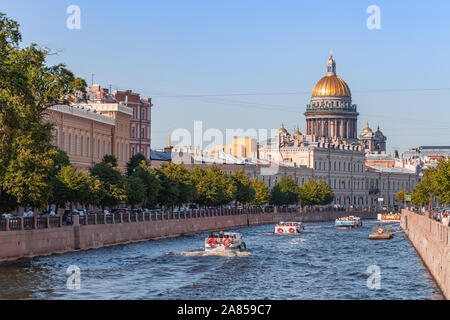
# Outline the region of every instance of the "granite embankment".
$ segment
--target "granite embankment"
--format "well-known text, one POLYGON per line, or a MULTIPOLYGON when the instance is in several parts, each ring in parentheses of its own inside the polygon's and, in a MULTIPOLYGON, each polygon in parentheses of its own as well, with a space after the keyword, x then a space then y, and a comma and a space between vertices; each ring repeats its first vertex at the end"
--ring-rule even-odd
POLYGON ((444 225, 425 216, 402 209, 401 226, 432 275, 441 289, 446 299, 450 299, 450 227, 444 225))
POLYGON ((281 221, 331 221, 339 217, 351 214, 366 219, 376 219, 377 213, 373 211, 357 211, 349 212, 341 211, 303 210, 299 212, 263 212, 258 209, 233 209, 213 210, 199 210, 191 212, 158 214, 152 213, 75 216, 74 224, 69 226, 63 225, 61 217, 39 217, 21 218, 13 220, 2 220, 0 226, 0 262, 75 251, 168 237, 175 237, 187 234, 240 227, 274 223, 281 221))

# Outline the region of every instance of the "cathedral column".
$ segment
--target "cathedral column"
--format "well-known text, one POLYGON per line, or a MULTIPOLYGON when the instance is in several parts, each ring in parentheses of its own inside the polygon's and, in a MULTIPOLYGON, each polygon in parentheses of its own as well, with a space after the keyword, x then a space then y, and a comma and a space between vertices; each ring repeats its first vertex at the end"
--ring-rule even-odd
POLYGON ((346 138, 349 138, 350 136, 350 129, 349 131, 350 127, 350 121, 348 120, 346 120, 346 138))
POLYGON ((342 119, 340 122, 340 137, 343 138, 344 136, 344 122, 342 119))

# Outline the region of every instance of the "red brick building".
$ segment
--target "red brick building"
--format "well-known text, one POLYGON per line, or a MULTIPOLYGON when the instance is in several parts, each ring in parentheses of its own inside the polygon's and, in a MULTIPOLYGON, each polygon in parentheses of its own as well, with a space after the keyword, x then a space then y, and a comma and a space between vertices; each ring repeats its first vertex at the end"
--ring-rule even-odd
POLYGON ((133 113, 130 122, 130 148, 129 152, 130 156, 141 152, 148 159, 150 159, 151 141, 151 106, 152 108, 151 98, 141 98, 139 93, 135 93, 131 90, 121 91, 114 91, 111 95, 108 89, 102 88, 98 85, 96 85, 89 88, 90 95, 89 99, 97 103, 105 103, 118 102, 132 109, 133 113))

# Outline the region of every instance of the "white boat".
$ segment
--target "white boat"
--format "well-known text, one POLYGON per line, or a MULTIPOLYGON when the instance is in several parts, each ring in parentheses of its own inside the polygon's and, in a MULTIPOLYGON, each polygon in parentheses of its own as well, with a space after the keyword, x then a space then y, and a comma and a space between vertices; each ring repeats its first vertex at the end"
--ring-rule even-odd
POLYGON ((304 228, 302 224, 302 222, 279 222, 275 227, 274 232, 275 234, 288 235, 293 234, 297 234, 301 233, 304 228))
POLYGON ((335 227, 338 228, 355 228, 360 227, 362 226, 362 222, 360 218, 361 217, 349 216, 348 217, 344 217, 338 218, 335 220, 335 227))
POLYGON ((205 239, 205 250, 213 250, 217 249, 228 250, 239 250, 241 251, 246 249, 246 244, 243 242, 241 233, 226 232, 220 231, 222 232, 214 232, 210 233, 209 237, 205 239))

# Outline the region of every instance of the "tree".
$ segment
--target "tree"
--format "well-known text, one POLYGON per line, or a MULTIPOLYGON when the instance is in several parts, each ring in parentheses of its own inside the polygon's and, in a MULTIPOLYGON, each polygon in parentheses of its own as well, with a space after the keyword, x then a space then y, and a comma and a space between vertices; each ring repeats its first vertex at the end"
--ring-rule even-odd
POLYGON ((234 194, 234 199, 238 202, 242 204, 249 203, 254 199, 255 195, 255 191, 252 187, 250 178, 247 176, 243 170, 238 170, 231 175, 231 178, 236 189, 235 196, 234 194))
POLYGON ((299 197, 300 191, 299 187, 296 183, 291 176, 286 176, 281 178, 279 182, 274 186, 271 193, 270 204, 277 205, 284 205, 297 204, 299 201, 299 197))
POLYGON ((100 198, 102 194, 101 187, 101 182, 96 178, 91 176, 86 172, 76 170, 73 166, 63 166, 60 170, 55 178, 54 185, 57 188, 54 191, 54 204, 58 206, 63 206, 68 202, 71 204, 78 203, 83 205, 96 204, 100 203, 100 198))
POLYGON ((334 200, 335 195, 328 183, 325 183, 327 182, 322 180, 318 183, 320 195, 320 205, 326 205, 331 204, 334 200))
POLYGON ((131 205, 133 209, 136 205, 142 205, 146 199, 146 196, 147 192, 146 187, 143 181, 138 176, 132 175, 126 178, 126 186, 127 204, 131 205))
POLYGON ((406 200, 406 196, 408 193, 408 191, 404 189, 403 189, 401 190, 400 190, 396 193, 395 200, 400 203, 404 203, 406 200))
POLYGON ((300 187, 300 202, 302 206, 327 205, 333 202, 334 198, 334 194, 330 186, 323 180, 318 182, 313 179, 309 179, 305 184, 300 187))
POLYGON ((229 176, 219 168, 214 166, 205 170, 198 168, 194 168, 191 174, 196 188, 196 192, 193 200, 201 206, 218 206, 227 204, 231 202, 236 192, 236 188, 231 177, 229 176))
POLYGON ((101 199, 98 201, 102 208, 115 206, 119 204, 126 199, 125 178, 117 167, 113 166, 111 160, 112 158, 105 159, 105 156, 103 161, 96 164, 90 169, 90 174, 95 177, 98 178, 101 183, 101 199))
POLYGON ((130 176, 140 165, 143 160, 147 166, 149 164, 146 157, 143 154, 139 153, 138 153, 132 156, 127 164, 127 176, 130 176))
POLYGON ((40 49, 35 43, 23 48, 19 46, 21 39, 21 35, 19 31, 19 24, 0 13, 0 162, 0 189, 3 194, 7 194, 17 201, 17 206, 44 208, 50 195, 49 188, 49 174, 54 168, 52 158, 56 151, 51 145, 51 134, 52 124, 43 121, 46 109, 52 105, 66 103, 71 95, 81 83, 63 64, 48 67, 45 60, 50 51, 40 49))
POLYGON ((143 160, 133 173, 132 176, 139 178, 145 186, 146 193, 145 198, 143 204, 144 207, 151 208, 156 207, 159 193, 162 189, 161 184, 157 176, 156 171, 149 166, 148 166, 143 160))
POLYGON ((264 182, 257 179, 258 178, 253 178, 251 181, 251 186, 254 191, 255 191, 255 195, 253 199, 250 203, 250 204, 255 205, 263 205, 267 203, 270 199, 270 189, 264 182))
POLYGON ((103 162, 109 164, 113 167, 117 167, 118 166, 117 159, 114 155, 111 155, 107 154, 103 156, 102 161, 103 162))
POLYGON ((162 189, 165 192, 158 194, 158 202, 163 205, 170 206, 178 206, 190 202, 194 198, 195 188, 192 182, 189 171, 181 164, 169 163, 156 170, 158 179, 161 183, 162 189))

